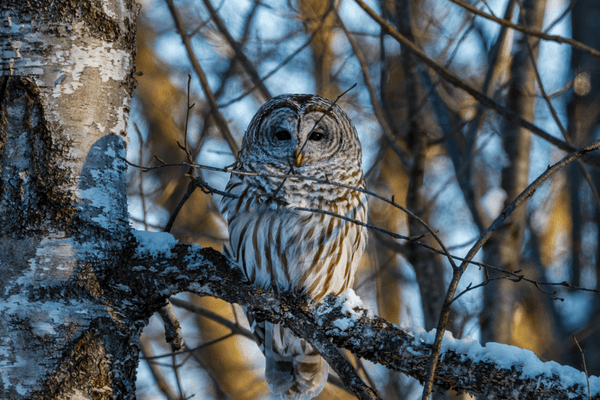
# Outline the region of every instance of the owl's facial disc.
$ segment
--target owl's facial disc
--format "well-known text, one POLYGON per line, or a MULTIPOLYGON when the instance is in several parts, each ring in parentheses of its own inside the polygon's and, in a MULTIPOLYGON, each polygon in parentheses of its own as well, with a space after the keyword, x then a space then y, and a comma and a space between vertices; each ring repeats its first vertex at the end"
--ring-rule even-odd
POLYGON ((328 115, 323 116, 323 112, 319 111, 311 111, 304 115, 299 123, 298 138, 298 146, 294 160, 297 166, 305 165, 329 159, 332 155, 336 153, 340 146, 340 136, 339 131, 340 127, 335 119, 328 115))
POLYGON ((337 154, 341 147, 341 127, 337 119, 330 115, 324 115, 326 109, 317 109, 299 110, 283 106, 273 110, 261 123, 259 139, 257 142, 262 144, 256 149, 263 154, 262 161, 281 167, 323 167, 327 168, 329 160, 337 154))

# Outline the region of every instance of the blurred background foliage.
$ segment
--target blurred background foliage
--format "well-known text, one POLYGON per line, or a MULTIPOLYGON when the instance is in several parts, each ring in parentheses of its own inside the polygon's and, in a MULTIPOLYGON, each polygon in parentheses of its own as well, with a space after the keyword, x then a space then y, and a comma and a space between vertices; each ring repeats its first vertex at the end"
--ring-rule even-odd
MULTIPOLYGON (((353 0, 261 0, 139 0, 142 5, 137 34, 137 70, 142 72, 132 105, 129 133, 129 161, 146 166, 187 161, 188 157, 178 144, 188 143, 190 159, 199 164, 221 167, 231 165, 245 129, 258 107, 272 96, 284 93, 315 93, 333 99, 357 82, 338 102, 357 126, 363 147, 363 165, 369 189, 402 204, 431 225, 454 255, 462 256, 505 207, 535 178, 566 153, 491 108, 486 107, 425 65, 391 37, 353 0), (178 18, 190 47, 185 47, 173 17, 178 18), (191 78, 189 119, 187 115, 188 74, 191 78), (201 87, 199 75, 204 75, 212 94, 201 87), (208 98, 212 96, 223 119, 219 119, 208 98)), ((557 34, 600 50, 600 0, 372 0, 366 4, 437 63, 485 95, 577 149, 599 138, 599 59, 585 51, 547 39, 557 34), (469 7, 540 33, 527 35, 474 13, 469 7)), ((590 375, 600 375, 600 299, 597 293, 560 286, 529 283, 502 272, 470 266, 458 290, 471 289, 454 302, 448 329, 456 336, 511 344, 532 350, 543 360, 552 360, 582 369, 582 357, 572 337, 582 343, 590 375)), ((257 399, 270 397, 263 376, 264 358, 252 340, 242 309, 219 300, 182 294, 173 302, 182 324, 187 350, 172 356, 159 318, 154 317, 142 337, 143 357, 139 370, 138 393, 139 399, 257 399)), ((477 261, 524 276, 536 282, 567 282, 575 287, 599 288, 599 170, 585 159, 552 176, 492 237, 476 257, 477 261)), ((447 260, 421 244, 439 248, 430 235, 411 242, 398 241, 380 232, 371 231, 367 250, 355 282, 355 291, 382 317, 392 322, 435 328, 451 274, 447 260)), ((188 166, 155 169, 149 172, 130 167, 128 178, 131 219, 135 229, 162 231, 190 185, 188 166)), ((218 210, 219 197, 195 190, 179 213, 170 232, 182 243, 195 243, 220 250, 227 239, 226 225, 218 210)), ((420 398, 420 385, 415 380, 348 356, 384 399, 420 398)), ((426 233, 416 221, 392 206, 371 198, 369 223, 393 232, 414 236, 426 233)), ((226 173, 197 169, 193 173, 220 190, 229 179, 226 173)), ((354 399, 341 388, 334 375, 319 399, 354 399)), ((469 398, 452 394, 434 394, 435 398, 469 398)))

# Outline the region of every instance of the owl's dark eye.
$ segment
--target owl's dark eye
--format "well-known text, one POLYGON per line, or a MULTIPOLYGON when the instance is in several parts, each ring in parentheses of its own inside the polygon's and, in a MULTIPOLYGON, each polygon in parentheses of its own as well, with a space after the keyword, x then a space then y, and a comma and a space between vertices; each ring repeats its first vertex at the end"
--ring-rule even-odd
POLYGON ((314 141, 320 141, 326 137, 326 135, 322 132, 315 131, 313 132, 312 132, 309 138, 309 140, 314 141))
POLYGON ((291 139, 291 134, 286 130, 280 130, 275 133, 275 138, 279 141, 286 141, 291 139))

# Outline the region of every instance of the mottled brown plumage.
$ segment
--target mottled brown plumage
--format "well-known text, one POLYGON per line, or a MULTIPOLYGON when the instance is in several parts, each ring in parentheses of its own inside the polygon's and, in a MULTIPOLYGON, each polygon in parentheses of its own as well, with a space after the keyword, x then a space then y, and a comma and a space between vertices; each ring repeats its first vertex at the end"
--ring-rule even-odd
MULTIPOLYGON (((282 95, 271 100, 261 107, 249 125, 233 170, 253 173, 257 175, 232 174, 226 190, 237 197, 224 197, 222 204, 229 226, 229 242, 224 252, 240 267, 251 282, 274 292, 299 291, 307 294, 310 299, 318 300, 329 294, 340 294, 351 285, 366 242, 366 228, 333 216, 295 209, 299 207, 323 210, 364 222, 367 217, 366 194, 327 183, 332 182, 364 188, 360 143, 354 127, 344 112, 328 100, 316 95, 282 95), (283 184, 283 179, 272 175, 288 175, 283 184)), ((322 390, 328 375, 327 364, 310 345, 282 326, 263 321, 256 321, 250 313, 249 319, 266 357, 266 379, 272 392, 288 399, 307 399, 315 396, 322 390)))

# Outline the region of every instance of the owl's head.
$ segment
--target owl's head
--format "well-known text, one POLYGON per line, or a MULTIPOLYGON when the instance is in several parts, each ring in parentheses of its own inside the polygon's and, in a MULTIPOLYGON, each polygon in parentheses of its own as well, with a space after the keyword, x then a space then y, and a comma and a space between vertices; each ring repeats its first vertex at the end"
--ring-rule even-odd
POLYGON ((316 95, 288 94, 275 97, 263 105, 253 118, 244 137, 242 148, 238 160, 255 166, 268 165, 287 172, 291 166, 297 173, 310 175, 317 168, 342 168, 346 165, 353 168, 361 165, 361 146, 354 126, 342 109, 327 99, 316 95))

